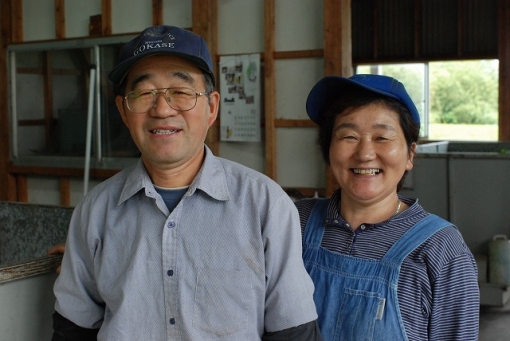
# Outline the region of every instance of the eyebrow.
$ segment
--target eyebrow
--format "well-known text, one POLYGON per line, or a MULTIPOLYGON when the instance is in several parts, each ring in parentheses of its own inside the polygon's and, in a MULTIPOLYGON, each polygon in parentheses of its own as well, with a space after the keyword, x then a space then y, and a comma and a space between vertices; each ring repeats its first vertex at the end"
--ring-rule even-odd
MULTIPOLYGON (((392 125, 380 123, 376 123, 372 125, 372 128, 378 129, 382 129, 392 131, 396 131, 396 130, 392 125)), ((358 125, 350 122, 344 122, 335 128, 334 131, 339 131, 337 130, 349 128, 355 129, 358 125)))
MULTIPOLYGON (((171 74, 172 78, 176 78, 185 81, 188 85, 193 86, 196 84, 195 79, 189 74, 185 72, 177 71, 176 71, 171 74)), ((146 73, 139 76, 134 79, 131 85, 131 89, 137 88, 136 87, 140 83, 149 79, 153 77, 150 73, 146 73)))

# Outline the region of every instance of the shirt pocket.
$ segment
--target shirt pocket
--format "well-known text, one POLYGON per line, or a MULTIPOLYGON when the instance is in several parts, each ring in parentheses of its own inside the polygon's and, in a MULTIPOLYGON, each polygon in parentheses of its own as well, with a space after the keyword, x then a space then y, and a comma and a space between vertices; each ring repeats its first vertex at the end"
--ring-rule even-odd
POLYGON ((240 332, 247 328, 248 316, 248 312, 250 308, 252 293, 251 285, 247 275, 241 271, 215 268, 201 268, 198 273, 193 310, 193 327, 201 330, 209 334, 215 335, 219 337, 223 337, 240 332))

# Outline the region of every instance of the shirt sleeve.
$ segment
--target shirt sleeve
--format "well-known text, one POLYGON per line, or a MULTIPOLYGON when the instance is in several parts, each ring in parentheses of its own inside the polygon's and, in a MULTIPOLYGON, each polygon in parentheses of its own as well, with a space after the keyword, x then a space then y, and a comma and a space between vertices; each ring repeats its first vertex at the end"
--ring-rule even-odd
POLYGON ((61 271, 54 285, 54 293, 56 297, 55 310, 60 314, 74 323, 83 327, 92 329, 99 328, 102 324, 104 313, 104 303, 98 291, 94 274, 94 252, 96 247, 94 240, 89 214, 90 210, 80 204, 74 211, 70 222, 68 234, 66 242, 66 250, 63 257, 61 271))
POLYGON ((283 330, 301 325, 317 319, 316 309, 313 299, 314 285, 304 266, 302 256, 301 231, 297 209, 291 199, 284 192, 269 210, 263 229, 263 235, 265 247, 266 281, 266 300, 265 329, 270 332, 283 330))
POLYGON ((479 291, 477 279, 477 272, 476 263, 471 253, 466 252, 451 260, 445 265, 433 284, 433 304, 430 319, 430 327, 429 340, 471 341, 478 341, 479 320, 479 291))
POLYGON ((262 341, 287 341, 285 340, 294 341, 323 341, 323 338, 321 336, 318 325, 316 321, 312 321, 302 325, 277 332, 265 333, 262 338, 262 341))

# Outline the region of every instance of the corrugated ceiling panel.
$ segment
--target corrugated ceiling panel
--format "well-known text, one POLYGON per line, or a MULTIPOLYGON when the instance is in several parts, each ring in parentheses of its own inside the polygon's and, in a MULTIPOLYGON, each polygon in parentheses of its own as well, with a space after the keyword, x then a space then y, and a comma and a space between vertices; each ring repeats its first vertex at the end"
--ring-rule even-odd
POLYGON ((443 56, 445 57, 457 55, 457 46, 458 38, 457 0, 426 0, 421 2, 422 14, 422 26, 421 33, 422 37, 421 44, 421 54, 425 57, 430 57, 435 58, 443 56))
POLYGON ((376 38, 378 42, 378 56, 383 59, 392 58, 402 59, 405 58, 412 58, 414 53, 414 1, 404 0, 380 0, 376 2, 378 14, 376 38))
POLYGON ((375 62, 439 60, 481 58, 497 58, 497 25, 498 19, 497 6, 498 0, 352 0, 352 42, 353 62, 375 62), (419 6, 417 19, 414 6, 419 6), (416 28, 418 36, 414 37, 416 28))
POLYGON ((497 8, 497 1, 481 0, 462 1, 461 15, 460 19, 462 23, 462 44, 461 51, 463 56, 474 56, 478 55, 483 56, 489 54, 497 55, 497 39, 498 35, 497 8))
POLYGON ((352 5, 351 14, 351 20, 353 28, 352 31, 352 39, 353 49, 352 47, 353 60, 360 59, 372 58, 374 53, 373 37, 374 31, 373 21, 374 11, 374 0, 355 0, 352 5))

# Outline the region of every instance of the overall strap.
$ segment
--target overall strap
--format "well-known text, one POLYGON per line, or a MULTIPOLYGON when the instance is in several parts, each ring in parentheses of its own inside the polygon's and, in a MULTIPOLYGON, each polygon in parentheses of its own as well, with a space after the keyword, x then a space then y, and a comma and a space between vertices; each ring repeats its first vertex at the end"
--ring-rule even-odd
POLYGON ((324 227, 327 213, 327 209, 330 199, 321 198, 316 201, 311 211, 306 224, 303 240, 305 245, 314 246, 320 246, 324 231, 324 227))
POLYGON ((416 224, 397 240, 397 241, 388 251, 382 259, 397 264, 401 264, 408 254, 437 232, 445 227, 452 226, 452 223, 434 214, 430 214, 416 224))

